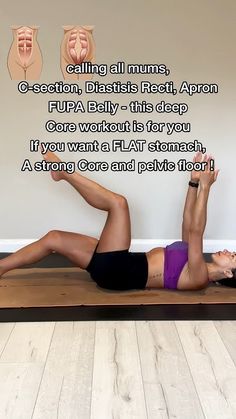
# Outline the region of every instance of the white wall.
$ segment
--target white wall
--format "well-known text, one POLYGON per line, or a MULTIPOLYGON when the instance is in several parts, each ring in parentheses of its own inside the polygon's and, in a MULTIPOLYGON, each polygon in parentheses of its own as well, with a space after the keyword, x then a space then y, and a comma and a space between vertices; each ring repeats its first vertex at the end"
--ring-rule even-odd
MULTIPOLYGON (((46 133, 44 123, 52 117, 46 112, 48 99, 67 100, 73 98, 66 95, 56 96, 28 94, 24 96, 17 93, 17 82, 10 80, 6 64, 7 56, 12 40, 10 25, 40 25, 38 40, 43 54, 44 66, 40 82, 47 83, 62 80, 59 63, 60 45, 63 33, 61 25, 76 24, 95 24, 96 62, 109 64, 122 60, 128 63, 165 63, 172 71, 168 78, 157 76, 132 76, 132 82, 138 82, 144 78, 154 82, 173 80, 178 87, 183 79, 193 83, 219 83, 219 95, 174 96, 175 101, 185 101, 189 106, 189 111, 184 117, 127 114, 125 118, 143 120, 151 119, 173 122, 178 121, 191 122, 193 131, 189 134, 178 134, 170 136, 163 134, 143 134, 139 137, 147 140, 190 141, 197 139, 203 143, 209 153, 213 154, 221 171, 217 184, 213 186, 209 204, 206 238, 213 240, 235 240, 235 224, 236 191, 234 170, 236 150, 235 133, 235 96, 236 78, 235 29, 236 5, 235 0, 198 0, 183 0, 87 1, 73 0, 69 2, 47 1, 33 2, 23 0, 19 2, 1 2, 0 29, 0 57, 1 145, 0 162, 1 186, 0 221, 1 239, 22 239, 37 238, 49 230, 55 228, 98 236, 105 219, 105 214, 89 207, 66 183, 55 184, 48 173, 22 173, 20 169, 25 157, 33 162, 41 159, 40 155, 29 153, 29 140, 38 138, 44 141, 74 141, 96 138, 100 141, 113 139, 111 134, 71 135, 46 133)), ((179 237, 184 196, 187 188, 188 174, 176 171, 172 173, 147 173, 140 175, 133 173, 114 173, 110 172, 90 173, 89 177, 127 196, 130 203, 133 237, 137 239, 166 239, 179 237)), ((119 112, 115 117, 104 116, 52 115, 57 121, 100 120, 105 119, 115 121, 124 121, 124 113, 119 112)), ((181 156, 191 161, 192 153, 154 155, 147 152, 141 154, 129 154, 126 159, 148 160, 168 158, 176 162, 181 156)), ((149 101, 154 103, 161 100, 174 101, 171 95, 135 95, 132 99, 149 101)), ((98 96, 96 100, 119 100, 126 104, 131 98, 127 96, 98 96)), ((81 156, 64 152, 63 159, 76 161, 81 156)), ((89 159, 104 160, 104 154, 93 156, 84 154, 89 159)), ((124 159, 124 153, 108 156, 108 159, 124 159)), ((114 81, 114 77, 108 75, 105 82, 114 81)), ((127 139, 135 138, 133 133, 125 135, 127 139)), ((129 76, 118 76, 124 82, 129 76)), ((94 80, 104 81, 95 75, 94 80)), ((122 134, 115 138, 125 138, 122 134)), ((93 94, 89 99, 95 98, 93 94)))

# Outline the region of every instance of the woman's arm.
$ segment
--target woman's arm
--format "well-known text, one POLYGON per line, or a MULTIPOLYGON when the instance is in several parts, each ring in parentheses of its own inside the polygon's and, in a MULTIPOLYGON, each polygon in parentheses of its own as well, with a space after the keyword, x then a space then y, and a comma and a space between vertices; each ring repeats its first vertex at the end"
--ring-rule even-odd
POLYGON ((206 287, 208 283, 208 273, 206 264, 203 255, 203 236, 207 219, 207 204, 211 185, 216 181, 218 174, 218 170, 210 171, 210 158, 208 158, 205 170, 200 172, 200 188, 193 211, 191 225, 189 230, 188 261, 188 274, 183 279, 178 282, 178 289, 200 289, 206 287))
POLYGON ((207 205, 210 189, 212 185, 216 180, 219 172, 219 170, 210 170, 210 160, 214 160, 212 157, 208 157, 207 160, 203 160, 207 162, 205 169, 201 171, 199 176, 200 182, 200 188, 193 211, 192 220, 190 229, 190 233, 200 235, 202 238, 205 229, 207 218, 207 205))
POLYGON ((189 232, 192 220, 192 216, 196 201, 197 197, 197 191, 198 193, 197 187, 188 186, 188 188, 185 203, 183 215, 182 230, 182 240, 186 242, 190 241, 189 240, 189 232))
POLYGON ((192 214, 192 220, 191 225, 189 230, 189 234, 192 235, 192 234, 200 236, 202 239, 205 230, 207 219, 207 206, 210 189, 210 185, 203 185, 205 186, 200 185, 200 189, 192 214))
MULTIPOLYGON (((192 220, 193 211, 195 206, 196 200, 197 198, 198 188, 193 186, 189 186, 187 192, 184 208, 183 214, 182 231, 182 240, 188 242, 189 240, 189 232, 192 220)), ((190 181, 197 185, 199 184, 200 172, 198 171, 193 170, 190 177, 190 181)), ((198 152, 200 153, 197 153, 193 160, 193 162, 202 162, 202 153, 198 152)))

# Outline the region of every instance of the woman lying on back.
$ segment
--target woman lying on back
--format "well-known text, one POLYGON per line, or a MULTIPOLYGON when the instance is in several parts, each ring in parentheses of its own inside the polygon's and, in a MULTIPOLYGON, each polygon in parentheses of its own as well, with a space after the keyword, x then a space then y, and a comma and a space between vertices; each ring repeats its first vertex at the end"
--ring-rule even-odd
MULTIPOLYGON (((98 209, 107 211, 108 215, 105 225, 99 239, 80 234, 55 230, 51 231, 37 241, 25 247, 0 261, 0 276, 10 270, 39 261, 44 257, 54 252, 64 255, 79 267, 87 270, 95 282, 101 287, 116 290, 155 288, 163 288, 183 290, 195 290, 205 288, 210 281, 216 281, 223 278, 232 278, 236 268, 236 254, 225 250, 212 254, 212 263, 206 263, 203 256, 203 234, 206 226, 208 197, 212 184, 217 180, 218 170, 210 171, 210 158, 198 153, 194 160, 206 162, 205 169, 200 172, 192 171, 187 193, 183 216, 182 241, 175 242, 165 248, 156 248, 146 252, 130 252, 131 237, 130 218, 128 204, 126 198, 103 187, 78 173, 71 174, 61 171, 51 171, 53 180, 58 181, 64 180, 71 184, 89 204, 98 209)), ((45 161, 60 162, 59 157, 48 151, 44 156, 45 161)))

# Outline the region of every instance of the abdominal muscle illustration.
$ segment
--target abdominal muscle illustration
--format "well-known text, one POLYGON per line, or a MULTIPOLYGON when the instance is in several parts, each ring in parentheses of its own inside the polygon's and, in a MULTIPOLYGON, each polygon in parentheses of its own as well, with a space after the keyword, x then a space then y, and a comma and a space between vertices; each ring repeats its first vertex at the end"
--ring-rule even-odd
POLYGON ((34 26, 12 26, 13 36, 13 42, 10 49, 8 57, 8 69, 12 80, 36 80, 40 78, 43 63, 42 56, 37 40, 38 27, 34 26))
POLYGON ((64 78, 68 80, 90 80, 93 76, 90 74, 70 74, 65 70, 69 64, 76 65, 80 64, 84 62, 89 62, 94 63, 95 59, 95 45, 92 33, 94 28, 93 26, 63 26, 64 32, 64 37, 61 46, 61 68, 64 78))

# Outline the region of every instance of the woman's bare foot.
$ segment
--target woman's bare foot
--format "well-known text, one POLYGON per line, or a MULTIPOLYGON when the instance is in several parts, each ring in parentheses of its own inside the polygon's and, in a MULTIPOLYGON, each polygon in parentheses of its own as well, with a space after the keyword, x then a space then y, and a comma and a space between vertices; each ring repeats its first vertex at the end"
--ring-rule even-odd
MULTIPOLYGON (((43 155, 44 160, 48 162, 58 162, 62 161, 57 157, 57 155, 52 152, 48 151, 43 155)), ((51 175, 53 180, 55 181, 59 181, 63 179, 64 177, 64 171, 55 170, 57 171, 51 170, 51 175)))

